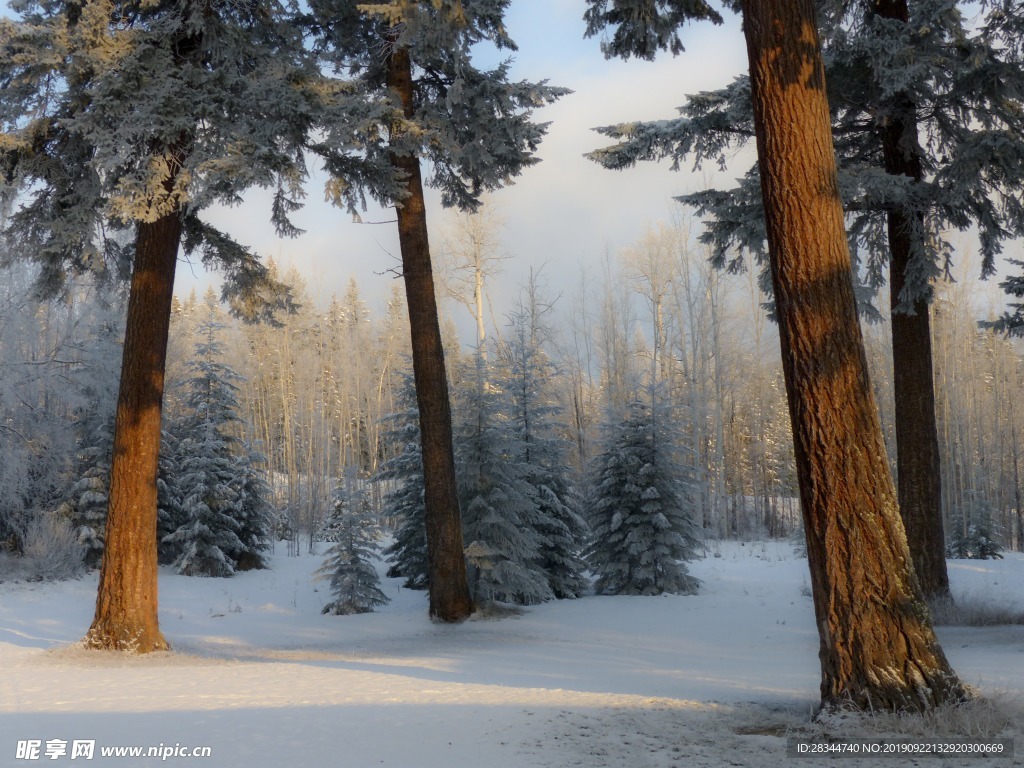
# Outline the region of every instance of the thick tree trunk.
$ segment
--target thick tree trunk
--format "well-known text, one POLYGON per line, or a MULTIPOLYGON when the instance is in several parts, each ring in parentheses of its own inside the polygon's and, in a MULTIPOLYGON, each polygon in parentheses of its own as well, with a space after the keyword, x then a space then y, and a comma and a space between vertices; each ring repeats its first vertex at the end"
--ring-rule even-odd
MULTIPOLYGON (((408 195, 396 209, 412 341, 414 377, 418 403, 425 486, 425 507, 430 605, 429 612, 434 619, 447 622, 462 621, 472 613, 473 607, 468 585, 455 474, 449 394, 432 271, 423 191, 419 161, 415 156, 392 153, 392 165, 405 175, 408 195)), ((406 49, 393 45, 388 58, 387 84, 399 94, 407 117, 413 115, 413 92, 410 57, 406 49)))
POLYGON ((115 429, 105 544, 94 620, 86 637, 87 646, 143 653, 169 648, 158 625, 157 510, 157 479, 165 364, 176 261, 182 228, 181 211, 175 211, 151 223, 139 223, 129 301, 115 429))
POLYGON ((745 0, 743 5, 762 187, 786 386, 791 418, 820 646, 822 704, 886 710, 923 710, 966 694, 941 651, 913 573, 883 442, 880 422, 867 375, 866 358, 856 312, 849 255, 839 194, 813 0, 745 0))
MULTIPOLYGON (((906 210, 896 209, 888 213, 888 238, 890 250, 890 279, 891 327, 894 363, 894 389, 899 505, 916 574, 925 598, 949 597, 941 498, 941 483, 928 301, 922 297, 914 299, 908 312, 901 297, 911 263, 914 233, 923 229, 906 210)), ((888 174, 909 177, 919 184, 923 179, 916 112, 910 98, 902 97, 893 105, 881 135, 885 167, 888 174)), ((909 11, 906 0, 875 0, 873 12, 883 18, 909 23, 909 11)))

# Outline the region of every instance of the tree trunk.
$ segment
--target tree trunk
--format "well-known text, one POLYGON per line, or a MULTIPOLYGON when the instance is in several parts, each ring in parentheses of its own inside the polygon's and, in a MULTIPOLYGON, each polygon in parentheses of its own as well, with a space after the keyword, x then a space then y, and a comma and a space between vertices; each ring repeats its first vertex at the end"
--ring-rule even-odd
MULTIPOLYGON (((891 326, 894 366, 894 391, 899 505, 916 574, 925 598, 949 597, 942 512, 939 448, 935 412, 935 398, 928 299, 916 297, 907 309, 901 297, 912 260, 914 232, 923 230, 922 221, 913 221, 906 210, 897 208, 888 212, 887 222, 890 253, 890 278, 891 326)), ((907 176, 919 184, 923 179, 915 106, 908 97, 900 95, 891 106, 889 118, 881 133, 885 169, 890 175, 907 176)), ((872 11, 880 17, 909 23, 909 11, 906 0, 876 0, 872 11)))
MULTIPOLYGON (((423 189, 418 158, 412 155, 391 153, 391 164, 405 176, 408 194, 396 208, 412 343, 414 376, 419 413, 425 488, 425 509, 430 603, 429 612, 433 619, 448 622, 462 621, 472 613, 473 607, 468 585, 455 474, 449 394, 431 264, 423 189)), ((392 43, 387 63, 387 85, 400 96, 407 119, 413 116, 413 89, 410 58, 407 50, 392 43)))
POLYGON ((105 543, 94 619, 85 640, 89 647, 145 653, 169 648, 158 625, 157 510, 157 478, 165 365, 176 262, 182 227, 180 209, 152 222, 138 225, 116 418, 105 543))
POLYGON ((855 306, 849 255, 839 194, 813 0, 743 0, 744 29, 747 42, 761 179, 784 371, 807 540, 814 605, 819 632, 823 706, 891 710, 922 710, 965 696, 965 690, 944 657, 913 574, 883 442, 880 421, 867 375, 866 358, 855 306))

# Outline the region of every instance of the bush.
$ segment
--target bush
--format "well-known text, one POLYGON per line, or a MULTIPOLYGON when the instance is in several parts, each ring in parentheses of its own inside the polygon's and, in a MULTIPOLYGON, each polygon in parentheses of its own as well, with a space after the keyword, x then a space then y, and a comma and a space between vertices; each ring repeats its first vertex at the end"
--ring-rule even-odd
POLYGON ((12 580, 42 581, 71 579, 80 576, 85 570, 84 556, 85 548, 72 524, 65 518, 53 513, 42 513, 30 518, 20 533, 22 548, 22 555, 0 554, 0 576, 12 580))

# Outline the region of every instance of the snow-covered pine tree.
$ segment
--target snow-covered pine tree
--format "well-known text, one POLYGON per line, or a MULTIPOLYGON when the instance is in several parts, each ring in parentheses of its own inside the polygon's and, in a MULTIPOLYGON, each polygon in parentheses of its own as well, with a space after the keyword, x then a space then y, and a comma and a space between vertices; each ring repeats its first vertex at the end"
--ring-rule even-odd
POLYGON ((188 412, 178 425, 178 464, 176 476, 164 478, 164 482, 175 487, 173 493, 180 501, 181 524, 164 539, 165 544, 180 550, 173 564, 185 575, 229 576, 239 562, 250 568, 262 562, 262 554, 269 546, 268 501, 253 496, 267 489, 255 483, 249 453, 241 444, 238 393, 240 377, 224 360, 225 349, 219 337, 226 327, 219 317, 218 301, 211 289, 204 298, 205 312, 196 329, 196 340, 188 367, 193 376, 185 383, 184 404, 188 412))
MULTIPOLYGON (((984 3, 979 9, 955 0, 894 0, 844 3, 817 0, 835 148, 852 256, 867 273, 857 299, 864 310, 888 274, 892 314, 899 501, 918 577, 927 595, 949 594, 943 552, 942 507, 928 309, 934 278, 948 271, 952 250, 946 232, 978 228, 985 275, 991 274, 1003 240, 1024 233, 1024 97, 1018 84, 1024 79, 1024 60, 1017 39, 1023 30, 1019 9, 1008 10, 1002 2, 984 3)), ((676 120, 622 124, 598 129, 620 142, 589 155, 607 168, 625 168, 639 161, 670 158, 675 169, 685 160, 727 167, 727 156, 754 138, 749 79, 745 74, 724 89, 692 95, 676 120)), ((705 190, 678 198, 709 217, 702 239, 713 246, 716 262, 738 270, 747 251, 764 264, 766 239, 758 170, 754 167, 730 190, 705 190)), ((771 289, 767 274, 762 273, 762 288, 771 289)))
POLYGON ((114 417, 121 333, 119 297, 115 291, 88 289, 76 299, 83 308, 83 315, 76 324, 83 333, 83 338, 75 341, 79 372, 75 379, 81 404, 75 410, 75 431, 78 436, 78 461, 73 471, 76 477, 59 512, 71 520, 85 549, 85 562, 88 567, 97 567, 101 561, 106 521, 111 461, 113 449, 114 417))
POLYGON ((0 21, 0 128, 2 132, 0 194, 16 208, 5 224, 18 233, 24 254, 42 263, 41 290, 58 291, 64 274, 73 271, 115 272, 106 263, 132 264, 105 551, 95 617, 88 636, 89 646, 148 652, 167 647, 158 625, 156 575, 156 487, 164 365, 175 268, 179 246, 228 273, 224 292, 241 315, 256 319, 287 303, 287 297, 252 253, 199 218, 201 210, 213 203, 237 203, 243 190, 256 185, 275 190, 271 218, 283 234, 295 234, 287 214, 296 207, 305 171, 303 150, 314 122, 328 112, 357 113, 342 91, 326 82, 285 6, 275 0, 135 3, 24 0, 13 5, 20 19, 0 21), (104 233, 127 234, 135 248, 125 248, 104 233))
POLYGON ((273 493, 264 473, 258 468, 266 463, 265 456, 246 444, 241 444, 241 450, 235 455, 237 489, 239 497, 238 516, 240 528, 237 534, 242 546, 241 550, 231 553, 238 572, 268 567, 265 554, 271 547, 277 523, 277 513, 271 500, 273 493))
POLYGON ((581 500, 577 487, 578 478, 572 476, 569 458, 571 443, 565 436, 566 429, 562 422, 563 410, 555 398, 554 389, 557 369, 542 346, 549 332, 542 316, 550 305, 542 305, 536 294, 536 281, 531 278, 527 300, 510 316, 510 328, 501 347, 503 366, 503 383, 509 402, 509 426, 515 433, 519 453, 513 458, 524 466, 526 480, 533 489, 537 532, 541 538, 539 565, 546 575, 551 592, 559 599, 579 597, 590 585, 583 573, 586 569, 580 554, 586 542, 588 527, 581 515, 581 500))
MULTIPOLYGON (((816 614, 819 621, 822 707, 923 711, 966 699, 968 694, 942 653, 912 569, 885 452, 880 423, 866 372, 866 356, 858 322, 825 89, 826 78, 817 28, 818 22, 814 0, 742 0, 743 28, 750 63, 751 87, 772 282, 780 328, 782 358, 791 415, 816 614), (856 552, 856 569, 843 559, 856 552), (805 87, 791 87, 795 77, 805 87)), ((648 13, 631 16, 627 23, 640 31, 658 29, 664 8, 644 2, 648 13)), ((587 0, 599 18, 609 3, 634 4, 642 0, 587 0)))
POLYGON ((157 524, 158 562, 163 565, 171 565, 177 560, 182 551, 181 543, 168 539, 172 534, 187 522, 183 509, 179 483, 180 475, 181 448, 177 423, 172 420, 170 424, 166 424, 162 433, 157 482, 157 503, 158 507, 157 524))
POLYGON ((399 411, 387 418, 391 425, 384 438, 385 442, 394 447, 395 453, 381 465, 376 479, 388 487, 383 499, 383 517, 395 519, 394 542, 383 551, 390 566, 386 575, 390 578, 400 577, 405 579, 403 586, 412 589, 427 589, 429 576, 424 499, 423 463, 414 386, 411 375, 406 375, 398 394, 399 411))
MULTIPOLYGON (((321 45, 335 66, 350 71, 381 108, 379 126, 360 134, 365 139, 361 157, 386 172, 386 184, 352 172, 353 160, 328 162, 335 198, 353 208, 368 194, 386 205, 395 205, 409 314, 425 474, 426 529, 430 553, 430 615, 442 621, 460 621, 473 610, 466 583, 452 441, 451 408, 433 280, 420 159, 433 171, 427 183, 440 190, 443 205, 475 210, 483 192, 501 187, 538 159, 533 156, 546 127, 533 121, 533 110, 557 99, 565 90, 534 82, 511 82, 507 61, 488 71, 475 66, 471 58, 478 44, 490 44, 501 50, 515 50, 502 22, 509 0, 393 0, 366 4, 355 0, 314 0, 309 3, 321 45)), ((350 146, 350 130, 342 125, 342 143, 325 134, 325 146, 350 146)))
POLYGON ((507 393, 487 381, 479 349, 475 355, 476 372, 463 378, 467 385, 456 397, 456 466, 466 552, 474 569, 471 580, 475 600, 534 604, 550 599, 553 595, 542 561, 542 549, 546 541, 540 530, 542 521, 536 490, 530 482, 531 469, 523 462, 524 453, 516 427, 509 419, 507 393))
POLYGON ((84 547, 84 561, 89 568, 98 567, 102 556, 107 507, 110 464, 113 445, 113 419, 111 413, 108 421, 97 425, 88 436, 79 453, 80 477, 70 488, 67 500, 57 511, 70 519, 76 530, 80 542, 84 547))
POLYGON ((231 576, 235 569, 232 554, 244 550, 239 536, 240 499, 235 487, 236 469, 228 444, 212 420, 199 421, 188 437, 180 440, 182 455, 177 482, 182 497, 181 510, 184 522, 165 539, 167 543, 179 548, 180 552, 173 564, 176 570, 183 575, 224 577, 231 576))
POLYGON ((335 543, 327 550, 324 561, 316 573, 316 579, 329 581, 334 599, 325 605, 322 612, 343 615, 371 612, 374 608, 390 603, 390 599, 381 591, 379 576, 372 561, 378 558, 377 527, 369 502, 357 479, 355 467, 336 488, 334 509, 323 528, 335 543))
POLYGON ((589 502, 591 542, 585 553, 586 560, 596 578, 595 589, 598 594, 655 595, 664 593, 689 594, 697 590, 699 582, 689 574, 684 562, 695 558, 700 543, 689 491, 684 481, 685 473, 678 459, 668 418, 655 419, 650 405, 634 399, 623 414, 610 414, 603 426, 604 444, 602 452, 595 458, 592 496, 589 502))

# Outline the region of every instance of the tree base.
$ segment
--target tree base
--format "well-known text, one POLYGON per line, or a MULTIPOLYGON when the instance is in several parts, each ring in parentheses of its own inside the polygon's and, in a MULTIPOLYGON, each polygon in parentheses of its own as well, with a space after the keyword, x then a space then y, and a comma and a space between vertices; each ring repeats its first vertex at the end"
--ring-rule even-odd
POLYGON ((885 712, 897 714, 921 714, 943 706, 963 704, 976 698, 974 691, 961 683, 957 676, 953 675, 932 678, 929 685, 921 685, 916 687, 879 684, 852 686, 841 696, 823 697, 821 707, 814 719, 820 721, 834 714, 848 712, 885 712))
POLYGON ((91 650, 110 650, 133 654, 141 654, 162 651, 168 651, 172 648, 159 630, 149 631, 141 629, 133 630, 108 631, 94 625, 89 631, 82 642, 84 647, 91 650))

